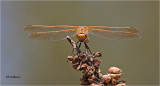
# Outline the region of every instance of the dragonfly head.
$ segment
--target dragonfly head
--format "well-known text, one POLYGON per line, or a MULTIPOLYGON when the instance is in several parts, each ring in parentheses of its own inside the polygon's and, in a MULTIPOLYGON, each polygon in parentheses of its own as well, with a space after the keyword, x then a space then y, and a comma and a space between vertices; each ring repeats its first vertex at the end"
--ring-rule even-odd
POLYGON ((77 33, 77 37, 80 42, 84 42, 84 41, 87 37, 88 36, 83 33, 79 33, 78 35, 77 33))
POLYGON ((77 34, 76 32, 77 36, 77 37, 80 42, 85 42, 83 41, 87 38, 88 32, 88 30, 86 26, 80 26, 77 30, 77 34))

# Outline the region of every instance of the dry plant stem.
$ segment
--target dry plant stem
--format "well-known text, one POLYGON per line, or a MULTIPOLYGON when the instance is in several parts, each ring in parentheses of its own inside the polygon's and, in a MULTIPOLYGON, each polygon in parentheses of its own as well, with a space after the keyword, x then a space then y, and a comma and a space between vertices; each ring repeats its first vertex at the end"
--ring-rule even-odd
POLYGON ((81 51, 74 41, 68 36, 66 38, 68 41, 78 53, 81 53, 81 51))
POLYGON ((97 58, 97 57, 101 57, 102 55, 102 54, 98 52, 94 53, 94 52, 91 54, 86 53, 88 52, 82 52, 73 40, 68 36, 66 37, 69 42, 77 52, 77 54, 73 56, 68 56, 67 58, 70 62, 71 63, 73 68, 78 71, 82 71, 82 77, 80 78, 81 84, 81 85, 85 85, 86 86, 86 85, 97 86, 126 86, 125 82, 124 80, 120 81, 117 80, 123 75, 122 70, 116 67, 111 67, 109 68, 107 73, 104 75, 103 75, 100 73, 101 71, 99 67, 102 61, 97 58))

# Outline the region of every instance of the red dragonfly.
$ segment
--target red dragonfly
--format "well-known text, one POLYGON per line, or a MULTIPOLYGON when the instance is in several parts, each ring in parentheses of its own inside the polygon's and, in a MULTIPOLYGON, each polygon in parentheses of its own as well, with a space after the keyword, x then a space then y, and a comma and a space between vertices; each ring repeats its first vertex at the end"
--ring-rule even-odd
POLYGON ((116 27, 100 26, 78 26, 62 25, 54 26, 38 25, 29 25, 24 28, 24 31, 27 31, 32 32, 29 36, 30 39, 38 40, 42 40, 55 41, 63 40, 68 36, 72 37, 75 36, 78 38, 78 42, 76 43, 80 42, 80 43, 79 47, 81 44, 81 42, 85 42, 84 43, 86 47, 86 48, 90 48, 85 44, 89 42, 88 35, 89 34, 97 36, 105 39, 114 40, 125 40, 140 39, 141 37, 141 31, 136 28, 130 27, 116 27))

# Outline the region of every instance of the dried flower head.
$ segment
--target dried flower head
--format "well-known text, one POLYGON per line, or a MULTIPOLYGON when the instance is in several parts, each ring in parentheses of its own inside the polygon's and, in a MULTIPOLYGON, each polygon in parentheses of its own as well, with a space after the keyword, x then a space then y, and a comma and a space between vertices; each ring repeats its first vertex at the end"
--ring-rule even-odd
POLYGON ((123 71, 117 67, 110 67, 108 71, 109 73, 118 74, 123 71))

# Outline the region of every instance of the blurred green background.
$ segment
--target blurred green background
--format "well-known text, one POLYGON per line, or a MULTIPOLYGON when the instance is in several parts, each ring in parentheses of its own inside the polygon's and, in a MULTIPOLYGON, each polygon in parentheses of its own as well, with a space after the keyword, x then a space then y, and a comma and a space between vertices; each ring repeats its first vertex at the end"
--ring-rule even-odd
POLYGON ((1 4, 1 70, 1 77, 3 85, 79 85, 80 83, 81 72, 78 72, 72 68, 71 64, 66 62, 67 60, 67 56, 71 54, 72 48, 70 44, 65 40, 56 42, 40 41, 36 41, 27 39, 27 32, 23 32, 22 29, 27 25, 92 25, 115 26, 129 27, 127 26, 139 28, 143 32, 141 40, 117 41, 105 40, 95 36, 89 35, 90 41, 89 45, 92 51, 97 52, 97 51, 102 53, 104 57, 101 57, 102 63, 100 66, 102 75, 106 73, 109 67, 116 66, 122 69, 124 74, 121 79, 127 80, 126 85, 158 85, 159 79, 159 60, 158 53, 159 55, 158 46, 159 42, 158 33, 158 20, 159 18, 158 11, 159 2, 155 1, 82 1, 75 1, 77 2, 69 1, 17 1, 2 1, 1 4), (21 78, 6 78, 6 76, 21 76, 21 78))

